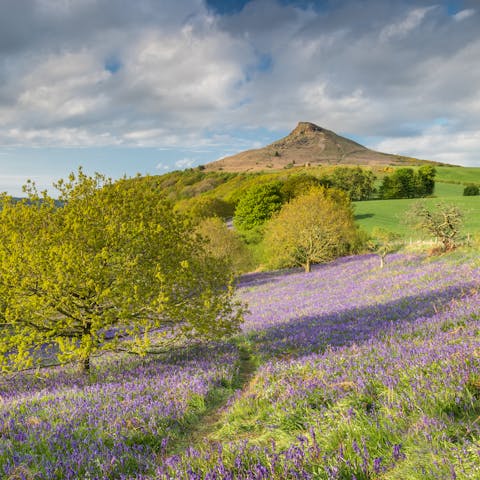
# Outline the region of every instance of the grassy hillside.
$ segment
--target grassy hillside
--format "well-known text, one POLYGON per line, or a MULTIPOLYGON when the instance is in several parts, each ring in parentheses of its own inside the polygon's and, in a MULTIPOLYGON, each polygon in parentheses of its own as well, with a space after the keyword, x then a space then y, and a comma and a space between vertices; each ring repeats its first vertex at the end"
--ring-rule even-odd
POLYGON ((441 182, 446 182, 464 184, 472 183, 480 185, 480 168, 476 167, 469 167, 447 166, 436 166, 437 174, 437 180, 441 182))
MULTIPOLYGON (((335 167, 297 167, 267 172, 249 173, 208 172, 198 169, 191 169, 138 180, 159 183, 166 195, 177 204, 180 209, 187 207, 192 198, 205 197, 214 197, 224 200, 230 205, 229 210, 232 215, 236 203, 245 191, 254 185, 265 183, 275 180, 286 180, 289 176, 305 173, 319 177, 328 176, 335 167)), ((472 183, 480 183, 480 168, 466 167, 453 167, 438 166, 435 190, 435 199, 426 199, 427 203, 432 204, 439 200, 456 203, 465 211, 465 233, 471 233, 480 232, 480 197, 463 197, 462 192, 465 184, 472 183)), ((399 221, 414 200, 374 200, 355 203, 356 217, 360 226, 369 232, 376 226, 410 236, 414 234, 399 221)), ((379 179, 392 171, 395 166, 371 168, 379 179)))
MULTIPOLYGON (((396 199, 394 200, 375 200, 359 202, 355 202, 355 209, 356 219, 360 227, 370 232, 375 227, 381 227, 386 229, 406 236, 417 237, 418 235, 402 222, 405 213, 413 203, 420 199, 396 199)), ((433 206, 440 201, 453 203, 459 206, 465 214, 465 220, 463 231, 466 234, 474 234, 480 231, 480 196, 467 197, 463 196, 463 185, 459 184, 437 182, 435 188, 435 198, 428 198, 423 200, 429 205, 433 206)), ((480 169, 475 169, 470 172, 470 179, 477 175, 480 179, 480 169)))
POLYGON ((189 350, 172 351, 169 355, 142 359, 121 356, 96 359, 90 378, 80 376, 67 367, 41 371, 41 375, 25 374, 0 378, 0 470, 6 479, 130 478, 145 479, 288 479, 431 480, 446 479, 469 480, 480 477, 478 454, 480 447, 480 369, 479 350, 480 268, 474 257, 445 257, 436 261, 398 254, 387 257, 387 266, 380 271, 376 255, 344 258, 329 264, 316 266, 309 275, 293 271, 246 275, 240 282, 238 296, 250 305, 243 331, 236 339, 189 350))

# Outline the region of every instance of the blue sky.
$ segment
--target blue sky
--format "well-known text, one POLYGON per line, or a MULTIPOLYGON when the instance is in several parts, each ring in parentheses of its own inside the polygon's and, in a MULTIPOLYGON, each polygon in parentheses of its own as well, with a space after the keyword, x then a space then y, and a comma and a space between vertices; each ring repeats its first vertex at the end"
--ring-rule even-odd
POLYGON ((241 0, 144 0, 137 2, 107 0, 1 0, 0 5, 0 189, 18 196, 25 181, 31 177, 42 189, 81 166, 88 172, 98 171, 114 177, 161 173, 203 164, 246 149, 263 146, 287 134, 300 121, 311 121, 377 150, 458 164, 480 166, 480 5, 477 0, 241 0))

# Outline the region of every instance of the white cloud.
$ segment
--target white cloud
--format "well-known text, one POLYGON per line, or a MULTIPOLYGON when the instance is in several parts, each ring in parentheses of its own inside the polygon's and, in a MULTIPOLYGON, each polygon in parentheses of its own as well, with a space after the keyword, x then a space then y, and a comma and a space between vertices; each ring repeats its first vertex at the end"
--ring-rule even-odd
POLYGON ((196 160, 192 158, 184 158, 175 162, 175 166, 179 169, 182 169, 192 167, 196 162, 196 160))
POLYGON ((431 7, 414 9, 409 12, 408 13, 405 18, 397 22, 389 24, 382 29, 379 36, 382 41, 387 41, 392 39, 405 37, 408 34, 413 30, 419 27, 428 13, 438 7, 433 6, 431 7))
POLYGON ((474 15, 477 12, 473 9, 464 9, 455 14, 453 18, 457 21, 461 21, 466 19, 474 15))
POLYGON ((480 131, 469 131, 452 134, 446 126, 435 126, 424 131, 419 135, 412 136, 393 139, 387 139, 379 142, 371 147, 379 151, 392 152, 409 156, 428 159, 441 162, 467 166, 480 166, 480 131))
POLYGON ((166 171, 170 169, 171 167, 171 166, 166 164, 160 163, 159 162, 156 166, 156 168, 157 170, 166 171))
MULTIPOLYGON (((445 9, 425 0, 390 2, 378 0, 332 2, 331 10, 303 9, 273 0, 251 0, 240 13, 216 17, 201 0, 162 1, 162 9, 155 0, 119 3, 114 0, 25 0, 28 9, 8 8, 0 1, 0 136, 0 145, 61 146, 129 146, 212 150, 214 157, 226 151, 237 151, 260 144, 250 133, 258 128, 283 132, 294 127, 299 120, 310 120, 342 134, 389 137, 387 152, 408 146, 407 138, 426 149, 417 155, 443 154, 417 139, 426 134, 425 141, 434 137, 428 129, 439 117, 449 119, 444 135, 457 139, 458 145, 464 145, 471 132, 480 131, 480 63, 480 35, 474 21, 463 21, 477 13, 468 7, 451 17, 445 9)), ((444 156, 458 155, 468 161, 474 156, 468 149, 457 150, 441 141, 444 156)))

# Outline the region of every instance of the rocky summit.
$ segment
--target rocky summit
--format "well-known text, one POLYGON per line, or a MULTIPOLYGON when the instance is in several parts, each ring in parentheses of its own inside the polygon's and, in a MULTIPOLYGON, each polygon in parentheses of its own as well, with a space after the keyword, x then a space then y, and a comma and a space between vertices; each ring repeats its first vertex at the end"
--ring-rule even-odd
POLYGON ((425 161, 392 154, 383 153, 371 150, 360 144, 317 125, 313 123, 301 121, 292 131, 289 135, 262 148, 245 151, 232 156, 226 157, 206 165, 207 170, 222 170, 235 172, 248 171, 259 171, 269 169, 278 169, 296 166, 333 165, 413 165, 425 163, 425 161))

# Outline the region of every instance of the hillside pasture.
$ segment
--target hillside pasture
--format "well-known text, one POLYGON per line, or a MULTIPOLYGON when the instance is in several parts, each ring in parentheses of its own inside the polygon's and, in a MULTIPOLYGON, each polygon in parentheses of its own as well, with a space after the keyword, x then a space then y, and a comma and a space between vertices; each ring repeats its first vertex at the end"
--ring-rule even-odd
MULTIPOLYGON (((380 227, 393 232, 400 234, 406 238, 412 238, 416 239, 421 238, 420 234, 414 231, 407 225, 403 221, 406 212, 411 206, 415 202, 419 201, 419 199, 394 199, 390 200, 374 200, 358 202, 354 202, 355 206, 355 217, 359 226, 370 233, 375 227, 380 227)), ((450 184, 437 182, 435 189, 435 198, 431 198, 421 199, 429 206, 433 206, 440 201, 455 204, 462 210, 465 216, 462 231, 466 235, 474 235, 480 232, 480 196, 466 197, 462 196, 464 186, 456 184, 450 184)))
POLYGON ((472 479, 480 476, 478 452, 480 435, 478 399, 480 395, 479 371, 480 271, 465 263, 459 265, 446 259, 432 262, 417 256, 391 255, 386 267, 380 271, 376 256, 352 257, 316 267, 310 276, 296 271, 253 275, 243 279, 239 293, 250 302, 251 311, 244 328, 253 353, 259 360, 260 366, 255 376, 229 405, 210 440, 218 443, 195 445, 181 455, 169 458, 150 478, 289 479, 354 479, 370 480, 419 479, 472 479))
POLYGON ((472 183, 480 185, 480 168, 476 167, 445 166, 436 166, 437 174, 436 180, 440 182, 444 182, 460 184, 464 185, 470 183, 472 183))
POLYGON ((249 274, 240 279, 237 295, 251 306, 241 334, 234 341, 174 352, 162 358, 105 357, 96 361, 90 377, 80 376, 66 367, 2 378, 0 385, 0 476, 9 479, 199 479, 345 479, 378 480, 471 479, 480 477, 480 408, 480 270, 469 254, 430 259, 415 255, 392 254, 382 270, 377 255, 349 257, 315 267, 309 276, 296 270, 249 274), (232 395, 215 417, 203 416, 220 392, 232 395), (245 371, 247 361, 252 372, 238 383, 239 372, 245 371))

